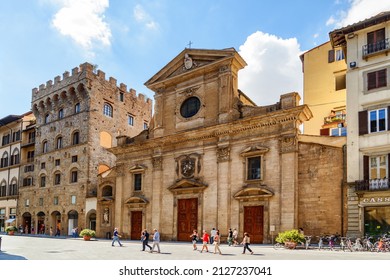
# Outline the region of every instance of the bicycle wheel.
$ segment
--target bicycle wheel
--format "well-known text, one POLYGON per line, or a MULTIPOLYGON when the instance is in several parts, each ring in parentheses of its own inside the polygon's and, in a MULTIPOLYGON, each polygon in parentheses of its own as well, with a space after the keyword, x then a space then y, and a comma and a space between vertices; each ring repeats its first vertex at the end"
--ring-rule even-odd
POLYGON ((277 250, 281 248, 283 248, 283 244, 279 243, 275 243, 273 247, 274 247, 275 250, 277 250))

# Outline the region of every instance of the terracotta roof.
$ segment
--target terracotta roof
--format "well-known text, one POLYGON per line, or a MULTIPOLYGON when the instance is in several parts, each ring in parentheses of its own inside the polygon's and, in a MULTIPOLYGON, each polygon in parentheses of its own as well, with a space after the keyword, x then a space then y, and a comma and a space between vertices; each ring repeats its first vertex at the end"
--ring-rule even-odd
POLYGON ((358 22, 339 29, 334 30, 329 33, 330 40, 332 44, 333 47, 345 45, 346 41, 345 36, 350 33, 364 29, 390 20, 390 11, 386 11, 378 14, 377 15, 367 19, 358 22))

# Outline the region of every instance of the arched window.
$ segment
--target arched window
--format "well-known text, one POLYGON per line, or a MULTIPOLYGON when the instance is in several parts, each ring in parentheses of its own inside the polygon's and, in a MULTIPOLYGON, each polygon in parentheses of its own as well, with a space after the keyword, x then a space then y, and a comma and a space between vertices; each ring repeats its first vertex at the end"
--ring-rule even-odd
POLYGON ((56 172, 54 175, 54 185, 60 185, 61 183, 61 174, 60 172, 56 172))
POLYGON ((8 157, 9 157, 7 152, 4 152, 2 156, 1 161, 0 167, 3 168, 8 166, 8 157))
POLYGON ((44 118, 44 122, 46 125, 49 121, 49 114, 46 114, 44 118))
POLYGON ((73 133, 72 138, 72 145, 76 145, 79 144, 80 141, 79 136, 79 132, 77 131, 73 133))
POLYGON ((15 165, 20 163, 20 159, 19 150, 17 149, 16 148, 13 152, 13 153, 11 157, 11 161, 10 165, 15 165))
POLYGON ((63 146, 63 139, 60 135, 58 138, 57 136, 56 143, 56 149, 61 149, 63 146))
POLYGON ((17 180, 15 177, 14 180, 13 178, 9 187, 9 194, 10 196, 14 196, 18 194, 18 189, 17 180))
POLYGON ((0 197, 5 197, 6 195, 6 182, 4 181, 2 181, 0 185, 0 197))
POLYGON ((46 140, 42 142, 42 153, 47 153, 48 151, 48 143, 46 140))
POLYGON ((104 103, 103 114, 107 116, 112 118, 113 116, 113 108, 110 104, 106 103, 104 103))
POLYGON ((23 186, 29 186, 33 185, 33 178, 30 176, 23 179, 23 186))
POLYGON ((46 185, 46 176, 45 175, 41 175, 40 180, 40 187, 45 187, 46 185))

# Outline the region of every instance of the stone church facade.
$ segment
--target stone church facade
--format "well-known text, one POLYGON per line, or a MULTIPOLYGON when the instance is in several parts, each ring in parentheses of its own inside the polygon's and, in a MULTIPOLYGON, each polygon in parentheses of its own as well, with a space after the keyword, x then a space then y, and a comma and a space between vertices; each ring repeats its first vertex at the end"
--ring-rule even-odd
POLYGON ((229 228, 237 228, 241 236, 245 231, 250 233, 252 243, 271 243, 278 232, 305 226, 305 233, 318 235, 325 232, 342 232, 343 222, 342 212, 343 144, 340 139, 306 137, 300 134, 299 126, 313 116, 307 105, 299 105, 300 96, 294 92, 281 95, 278 103, 267 106, 256 106, 238 87, 238 71, 247 64, 233 48, 220 50, 185 49, 162 69, 144 84, 155 93, 155 111, 150 127, 135 137, 119 135, 117 146, 109 149, 116 157, 116 166, 99 175, 97 194, 97 235, 104 236, 115 227, 119 228, 125 238, 138 240, 142 230, 158 228, 163 240, 175 240, 188 241, 193 229, 199 230, 218 228, 225 237, 229 228))

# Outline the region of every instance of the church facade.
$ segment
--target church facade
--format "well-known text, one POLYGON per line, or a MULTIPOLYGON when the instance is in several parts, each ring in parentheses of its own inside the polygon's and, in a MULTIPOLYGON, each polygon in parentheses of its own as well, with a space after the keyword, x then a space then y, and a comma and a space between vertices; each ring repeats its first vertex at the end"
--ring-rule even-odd
POLYGON ((149 128, 135 137, 117 136, 117 146, 109 149, 116 157, 116 166, 100 174, 98 179, 97 236, 105 236, 117 226, 125 238, 138 240, 143 229, 151 230, 158 228, 163 240, 187 241, 195 228, 199 232, 217 227, 225 238, 229 228, 237 228, 241 236, 245 231, 250 233, 252 243, 271 243, 278 232, 304 226, 306 234, 318 234, 326 232, 342 232, 343 224, 342 194, 343 160, 342 140, 329 137, 306 137, 300 134, 299 125, 313 117, 307 105, 299 105, 300 96, 294 92, 281 95, 279 102, 266 106, 256 106, 238 87, 238 71, 246 66, 246 62, 233 48, 220 50, 185 49, 162 69, 144 84, 155 93, 155 107, 153 119, 149 128), (323 209, 332 209, 329 213, 323 209))

